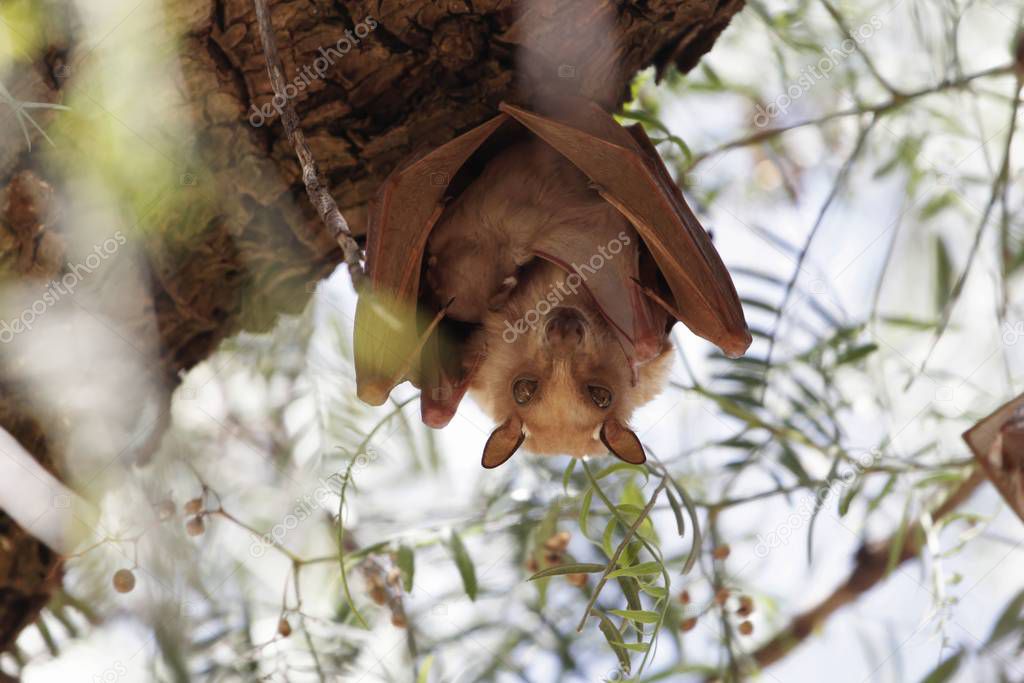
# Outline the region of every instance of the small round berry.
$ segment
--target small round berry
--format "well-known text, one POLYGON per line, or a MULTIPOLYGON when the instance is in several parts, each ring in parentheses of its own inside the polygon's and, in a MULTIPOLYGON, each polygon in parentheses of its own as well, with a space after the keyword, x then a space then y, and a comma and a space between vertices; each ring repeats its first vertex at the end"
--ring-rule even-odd
POLYGON ((680 603, 685 605, 690 604, 691 600, 690 594, 687 590, 683 590, 679 595, 679 599, 680 603))
POLYGON ((286 618, 282 617, 279 621, 277 630, 278 634, 285 638, 289 637, 292 632, 291 626, 289 622, 286 618))
POLYGON ((397 628, 405 628, 407 625, 407 621, 404 615, 397 613, 393 613, 391 617, 391 624, 397 628))
POLYGON ((205 530, 205 526, 202 517, 196 516, 189 519, 186 523, 186 531, 189 536, 197 536, 202 534, 205 530))
POLYGON ((693 630, 697 623, 697 618, 693 617, 686 619, 682 621, 680 627, 683 632, 687 632, 693 630))
POLYGON ((719 560, 725 560, 730 554, 731 550, 729 545, 725 544, 717 547, 713 549, 712 554, 714 559, 719 560))
POLYGON ((387 593, 382 587, 375 585, 370 588, 369 594, 371 598, 376 604, 381 605, 385 604, 387 600, 387 593))
POLYGON ((136 581, 135 577, 132 571, 128 569, 119 569, 113 576, 112 582, 115 590, 120 593, 129 593, 134 589, 136 581))
POLYGON ((739 633, 745 636, 748 636, 752 634, 754 629, 753 624, 749 621, 744 621, 738 625, 738 629, 739 633))
POLYGON ((720 588, 716 593, 714 599, 717 605, 724 605, 730 596, 730 591, 726 588, 720 588))
POLYGON ((202 509, 202 502, 201 498, 193 498, 186 502, 184 507, 185 513, 194 515, 199 513, 202 509))
POLYGON ((742 617, 749 616, 754 610, 754 604, 752 598, 749 596, 743 595, 745 596, 740 596, 739 600, 740 604, 737 610, 737 614, 742 617))

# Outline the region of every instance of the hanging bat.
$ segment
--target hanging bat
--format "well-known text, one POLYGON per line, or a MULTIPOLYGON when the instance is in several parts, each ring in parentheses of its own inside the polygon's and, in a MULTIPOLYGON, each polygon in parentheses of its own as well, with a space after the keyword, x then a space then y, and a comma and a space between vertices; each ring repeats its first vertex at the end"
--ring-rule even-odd
POLYGON ((367 267, 372 287, 360 296, 355 323, 355 354, 358 396, 372 405, 384 403, 393 387, 407 379, 421 388, 421 415, 427 426, 446 426, 468 390, 498 424, 484 448, 483 465, 492 468, 508 460, 520 446, 537 453, 594 454, 609 451, 628 463, 644 463, 644 447, 628 426, 631 413, 662 390, 669 367, 669 329, 678 320, 732 357, 740 356, 752 342, 734 286, 708 235, 692 213, 640 125, 624 128, 602 109, 588 100, 567 99, 548 116, 505 103, 495 118, 393 172, 371 205, 367 241, 367 267))

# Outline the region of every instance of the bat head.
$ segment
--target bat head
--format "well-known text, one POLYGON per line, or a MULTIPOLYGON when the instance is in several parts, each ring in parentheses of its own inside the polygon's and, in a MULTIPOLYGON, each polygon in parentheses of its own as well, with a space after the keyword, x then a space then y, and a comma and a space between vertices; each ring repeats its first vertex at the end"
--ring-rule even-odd
POLYGON ((670 366, 670 346, 666 338, 659 353, 638 368, 639 380, 635 382, 614 332, 583 287, 573 288, 564 270, 538 259, 530 264, 512 295, 500 310, 488 312, 473 342, 482 360, 469 387, 476 400, 499 425, 484 448, 483 465, 492 468, 508 460, 520 446, 538 454, 566 454, 578 457, 610 451, 625 461, 640 464, 646 459, 638 437, 626 426, 635 408, 651 400, 664 386, 670 366))

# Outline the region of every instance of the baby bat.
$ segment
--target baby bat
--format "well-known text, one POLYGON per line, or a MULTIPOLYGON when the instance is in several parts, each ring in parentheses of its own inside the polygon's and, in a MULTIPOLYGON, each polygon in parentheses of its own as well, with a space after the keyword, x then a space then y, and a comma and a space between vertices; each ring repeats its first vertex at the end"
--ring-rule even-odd
POLYGON ((355 354, 358 394, 366 403, 383 404, 394 386, 407 378, 421 388, 421 414, 426 425, 442 427, 450 420, 467 389, 499 424, 484 447, 483 466, 492 468, 507 460, 522 445, 535 452, 580 455, 610 451, 627 462, 642 463, 646 457, 639 440, 627 426, 632 411, 659 392, 668 369, 668 330, 677 319, 733 357, 741 354, 751 342, 735 289, 708 236, 692 214, 640 126, 624 128, 591 101, 573 100, 548 117, 503 103, 499 116, 393 172, 371 205, 367 239, 367 267, 372 287, 360 295, 355 324, 355 354))

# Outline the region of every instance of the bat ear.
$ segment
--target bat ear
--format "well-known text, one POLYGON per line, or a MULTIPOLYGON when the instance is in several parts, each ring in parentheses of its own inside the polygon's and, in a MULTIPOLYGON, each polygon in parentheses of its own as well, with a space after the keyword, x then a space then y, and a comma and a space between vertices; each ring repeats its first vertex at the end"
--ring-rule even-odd
POLYGON ((621 460, 629 464, 640 465, 646 461, 646 456, 642 445, 635 433, 613 418, 609 418, 603 424, 600 431, 600 438, 609 451, 621 460))
POLYGON ((493 469, 503 464, 511 458, 524 441, 525 435, 523 431, 521 419, 517 416, 512 416, 493 431, 484 448, 482 459, 482 466, 487 469, 493 469))

